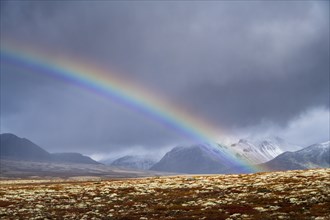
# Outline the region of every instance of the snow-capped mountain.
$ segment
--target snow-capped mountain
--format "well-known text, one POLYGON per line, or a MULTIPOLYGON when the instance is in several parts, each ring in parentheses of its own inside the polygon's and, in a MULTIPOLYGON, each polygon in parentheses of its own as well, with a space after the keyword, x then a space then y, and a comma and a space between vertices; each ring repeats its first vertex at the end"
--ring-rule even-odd
POLYGON ((287 170, 300 169, 323 168, 330 167, 330 141, 326 142, 312 145, 301 150, 294 152, 286 152, 280 155, 272 160, 268 162, 263 164, 270 170, 287 170))
POLYGON ((217 156, 218 152, 210 150, 212 148, 202 145, 194 145, 190 146, 179 146, 174 148, 166 154, 160 161, 150 168, 152 170, 168 172, 183 173, 198 174, 202 174, 222 173, 226 166, 217 156))
POLYGON ((196 145, 175 147, 164 156, 160 161, 150 168, 152 170, 182 173, 223 173, 234 172, 233 167, 236 172, 250 172, 248 171, 244 171, 245 168, 240 165, 231 163, 231 159, 227 160, 225 155, 231 154, 236 156, 239 160, 243 159, 252 164, 258 164, 266 162, 285 152, 281 149, 287 149, 290 144, 286 143, 283 139, 277 137, 273 138, 269 138, 262 140, 254 140, 242 139, 237 143, 228 146, 220 144, 208 145, 210 144, 200 144, 196 145))
POLYGON ((110 164, 110 165, 115 166, 127 168, 139 169, 143 170, 147 170, 153 166, 157 161, 154 160, 145 156, 133 156, 129 155, 117 159, 110 164))
POLYGON ((254 164, 263 163, 268 161, 283 153, 286 149, 301 149, 299 146, 293 145, 286 142, 282 139, 278 137, 272 137, 274 138, 269 138, 261 140, 251 139, 240 139, 238 143, 232 144, 230 147, 237 157, 243 158, 248 161, 254 164))

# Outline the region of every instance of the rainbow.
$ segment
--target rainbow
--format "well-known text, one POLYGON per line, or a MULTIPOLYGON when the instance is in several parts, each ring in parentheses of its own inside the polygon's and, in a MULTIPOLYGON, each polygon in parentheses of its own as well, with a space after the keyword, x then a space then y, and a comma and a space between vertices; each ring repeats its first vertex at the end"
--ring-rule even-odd
POLYGON ((198 119, 196 116, 182 110, 182 108, 172 104, 159 96, 133 83, 130 80, 118 77, 119 74, 115 74, 108 70, 92 64, 71 58, 65 59, 53 56, 48 53, 43 53, 30 48, 18 48, 11 45, 1 45, 0 51, 1 53, 1 63, 10 66, 21 69, 44 74, 88 90, 105 97, 118 104, 124 107, 140 114, 156 122, 195 143, 200 144, 207 150, 218 157, 227 167, 240 167, 246 172, 254 172, 258 169, 243 159, 235 158, 233 152, 216 144, 219 136, 223 131, 215 128, 203 120, 198 119))

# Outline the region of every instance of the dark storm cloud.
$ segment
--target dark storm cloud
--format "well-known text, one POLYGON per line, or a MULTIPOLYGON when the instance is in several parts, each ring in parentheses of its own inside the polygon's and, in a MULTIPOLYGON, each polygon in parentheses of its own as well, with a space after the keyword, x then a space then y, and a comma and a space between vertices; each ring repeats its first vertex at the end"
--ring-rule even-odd
POLYGON ((227 83, 223 84, 219 84, 211 81, 199 81, 187 91, 186 96, 194 91, 198 91, 195 96, 187 101, 187 106, 195 100, 204 100, 202 105, 190 106, 196 108, 205 114, 211 115, 218 119, 217 123, 223 123, 236 126, 254 124, 266 120, 276 121, 277 123, 284 124, 299 113, 304 112, 308 107, 315 106, 325 106, 329 108, 329 49, 326 38, 321 39, 305 47, 299 48, 294 57, 289 57, 276 67, 277 74, 272 75, 273 70, 262 69, 259 77, 253 77, 253 73, 248 72, 259 69, 258 67, 251 69, 246 69, 243 75, 234 78, 227 83), (205 104, 209 108, 203 108, 205 104))
MULTIPOLYGON (((1 37, 51 50, 55 53, 83 57, 97 63, 111 67, 132 80, 165 96, 171 101, 227 130, 257 125, 263 121, 268 121, 283 126, 303 112, 316 107, 329 107, 329 3, 325 1, 235 2, 222 1, 218 2, 169 2, 67 1, 1 1, 1 37)), ((24 76, 26 80, 18 80, 21 74, 11 72, 11 76, 5 75, 2 68, 1 102, 1 113, 3 129, 34 138, 53 149, 90 149, 91 144, 97 149, 101 149, 140 145, 148 148, 166 145, 182 141, 180 137, 128 111, 86 92, 46 77, 24 76), (34 129, 27 129, 32 124, 34 129)))

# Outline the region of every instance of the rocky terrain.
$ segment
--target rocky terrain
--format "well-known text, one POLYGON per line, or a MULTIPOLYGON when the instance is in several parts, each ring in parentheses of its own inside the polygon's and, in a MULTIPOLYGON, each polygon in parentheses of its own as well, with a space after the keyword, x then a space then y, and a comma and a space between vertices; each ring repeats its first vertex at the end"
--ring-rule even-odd
POLYGON ((234 175, 200 175, 161 177, 155 177, 115 180, 102 180, 95 178, 56 180, 0 180, 0 219, 138 219, 142 220, 149 219, 225 219, 229 220, 240 219, 310 219, 323 220, 330 219, 330 169, 306 170, 234 175))

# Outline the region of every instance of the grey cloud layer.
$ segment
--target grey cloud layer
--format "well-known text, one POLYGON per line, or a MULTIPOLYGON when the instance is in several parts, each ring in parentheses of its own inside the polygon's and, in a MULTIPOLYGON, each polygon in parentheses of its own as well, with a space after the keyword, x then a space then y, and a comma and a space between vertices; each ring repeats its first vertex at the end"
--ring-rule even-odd
MULTIPOLYGON (((54 53, 80 56, 116 69, 130 79, 167 97, 174 103, 181 105, 190 111, 228 130, 256 125, 265 120, 283 126, 294 117, 309 109, 320 106, 329 108, 329 3, 324 1, 262 2, 134 2, 80 2, 70 1, 32 2, 1 1, 1 36, 19 41, 51 49, 54 53)), ((45 120, 37 124, 33 136, 44 143, 48 140, 54 140, 65 134, 63 145, 86 149, 93 143, 98 146, 110 147, 140 145, 151 147, 166 145, 182 141, 178 136, 148 122, 133 113, 123 111, 113 104, 98 100, 94 96, 46 78, 29 76, 24 81, 18 80, 19 74, 8 76, 2 73, 1 116, 6 123, 1 125, 8 129, 28 135, 33 133, 25 131, 27 126, 34 123, 36 116, 45 120), (52 138, 46 133, 54 127, 61 131, 52 138), (48 115, 54 115, 59 119, 51 122, 48 115), (86 115, 93 116, 86 122, 86 115)))

